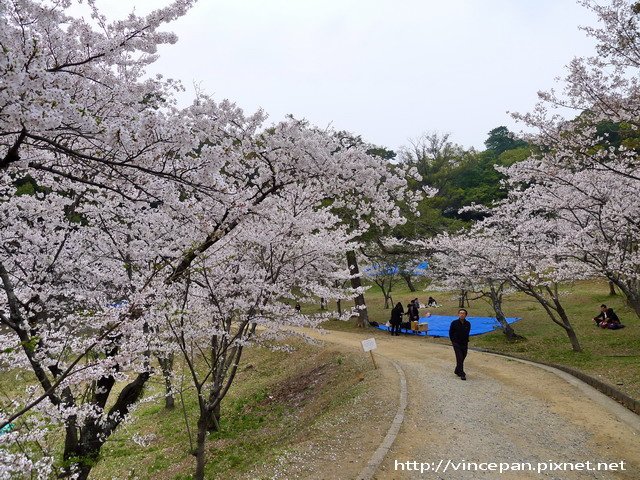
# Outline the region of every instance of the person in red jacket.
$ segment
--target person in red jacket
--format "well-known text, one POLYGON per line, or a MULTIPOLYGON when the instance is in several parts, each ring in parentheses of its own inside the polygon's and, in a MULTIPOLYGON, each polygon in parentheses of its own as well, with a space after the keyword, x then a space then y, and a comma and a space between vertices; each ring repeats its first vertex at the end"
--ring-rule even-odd
POLYGON ((466 374, 464 370, 464 361, 467 355, 470 330, 471 326, 470 322, 466 320, 468 313, 466 309, 460 309, 458 312, 458 318, 450 323, 449 335, 454 351, 456 358, 456 367, 454 372, 462 380, 466 380, 466 374))

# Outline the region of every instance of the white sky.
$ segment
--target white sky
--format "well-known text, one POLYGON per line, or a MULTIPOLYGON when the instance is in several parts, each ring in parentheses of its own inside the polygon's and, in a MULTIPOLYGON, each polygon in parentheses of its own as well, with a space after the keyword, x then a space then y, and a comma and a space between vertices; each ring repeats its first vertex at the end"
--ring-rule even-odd
MULTIPOLYGON (((228 98, 250 113, 261 106, 275 123, 289 113, 323 127, 329 125, 361 135, 365 140, 394 150, 426 131, 450 132, 453 142, 482 149, 489 130, 502 124, 517 132, 523 129, 508 116, 507 111, 529 112, 536 101, 536 91, 554 86, 554 78, 565 74, 564 66, 575 56, 593 54, 593 43, 577 26, 595 23, 591 13, 571 0, 200 0, 189 14, 167 28, 179 34, 179 43, 160 49, 161 58, 151 71, 182 80, 191 98, 195 84, 218 100, 228 98)), ((138 15, 165 3, 158 0, 98 0, 98 4, 115 17, 129 12, 135 5, 138 15)))

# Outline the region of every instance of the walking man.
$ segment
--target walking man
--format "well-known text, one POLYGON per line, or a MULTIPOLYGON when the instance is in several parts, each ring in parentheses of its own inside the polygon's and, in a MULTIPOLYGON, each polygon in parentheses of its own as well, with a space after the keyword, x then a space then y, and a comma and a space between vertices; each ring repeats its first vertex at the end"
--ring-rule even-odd
POLYGON ((466 319, 468 313, 466 309, 460 309, 458 312, 458 319, 452 321, 449 331, 449 335, 456 357, 456 367, 454 372, 462 380, 466 380, 466 374, 464 371, 464 361, 467 355, 470 330, 471 324, 466 319))

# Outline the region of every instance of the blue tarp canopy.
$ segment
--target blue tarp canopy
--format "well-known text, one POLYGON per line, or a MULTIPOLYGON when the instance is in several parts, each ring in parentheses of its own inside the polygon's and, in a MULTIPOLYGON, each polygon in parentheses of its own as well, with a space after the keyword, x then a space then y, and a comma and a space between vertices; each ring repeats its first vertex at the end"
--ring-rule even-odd
MULTIPOLYGON (((414 334, 423 336, 426 335, 433 337, 448 337, 449 333, 449 328, 452 321, 458 318, 457 316, 432 315, 428 317, 420 317, 419 323, 428 323, 428 332, 414 332, 411 330, 400 329, 402 333, 414 334)), ((501 327, 495 317, 468 317, 467 319, 471 324, 471 328, 470 335, 478 335, 489 332, 501 327)), ((509 325, 521 319, 516 317, 510 317, 506 319, 509 325)), ((387 331, 391 328, 381 324, 378 328, 387 331)))
MULTIPOLYGON (((400 271, 399 265, 388 265, 374 264, 364 268, 364 272, 369 275, 373 276, 392 275, 398 274, 400 271)), ((418 264, 411 270, 407 272, 413 275, 418 275, 423 274, 428 268, 428 261, 423 261, 418 264)))

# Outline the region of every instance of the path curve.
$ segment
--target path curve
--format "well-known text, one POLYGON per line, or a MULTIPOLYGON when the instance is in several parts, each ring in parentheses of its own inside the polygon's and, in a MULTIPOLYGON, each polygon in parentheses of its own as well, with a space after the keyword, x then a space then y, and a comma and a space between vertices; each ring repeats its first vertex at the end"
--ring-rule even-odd
POLYGON ((399 376, 399 388, 400 392, 398 410, 385 437, 380 445, 369 460, 365 468, 358 475, 358 480, 371 480, 374 476, 385 458, 396 439, 404 420, 405 412, 408 402, 408 397, 406 377, 402 368, 397 362, 391 361, 399 376))
MULTIPOLYGON (((466 363, 467 381, 461 381, 453 373, 455 362, 451 348, 420 337, 393 337, 367 331, 362 333, 328 331, 321 335, 315 332, 311 335, 347 348, 361 350, 361 340, 375 335, 378 346, 375 354, 397 363, 405 372, 408 391, 408 403, 403 424, 394 442, 373 478, 378 479, 611 479, 636 480, 640 478, 640 418, 593 388, 563 372, 534 364, 487 353, 470 351, 466 363), (614 470, 596 469, 598 463, 605 464, 614 470), (499 473, 500 462, 511 470, 499 473), (526 471, 530 466, 541 471, 526 471)), ((381 362, 384 368, 393 368, 391 362, 381 362)))

